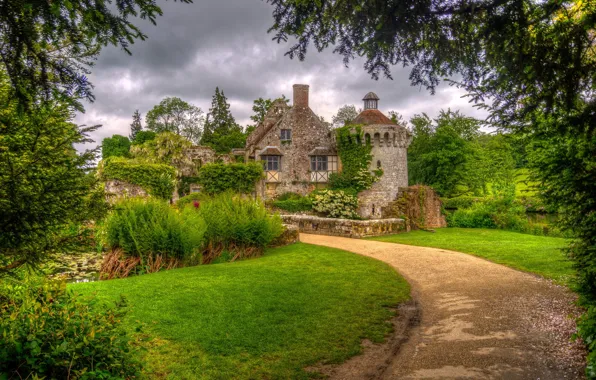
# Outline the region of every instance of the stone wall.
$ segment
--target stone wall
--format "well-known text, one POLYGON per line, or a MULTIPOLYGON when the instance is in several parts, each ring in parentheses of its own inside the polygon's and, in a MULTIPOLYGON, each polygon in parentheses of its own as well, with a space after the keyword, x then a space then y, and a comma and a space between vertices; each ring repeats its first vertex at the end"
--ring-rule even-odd
POLYGON ((431 187, 418 185, 400 189, 397 199, 382 210, 383 217, 403 217, 407 219, 411 229, 417 229, 440 228, 447 226, 445 218, 441 211, 442 203, 437 193, 431 187))
POLYGON ((118 180, 108 180, 105 184, 105 191, 108 197, 108 201, 114 201, 126 197, 146 197, 148 194, 142 187, 126 182, 118 180))
POLYGON ((359 238, 395 234, 410 231, 404 219, 394 218, 388 219, 366 220, 356 220, 329 218, 305 215, 282 215, 281 217, 285 224, 296 225, 300 232, 313 234, 359 238))
POLYGON ((407 155, 407 149, 411 141, 412 137, 405 127, 393 124, 375 124, 363 126, 364 142, 370 141, 372 148, 371 153, 373 157, 369 170, 383 169, 383 175, 372 186, 369 190, 364 191, 359 194, 359 207, 358 212, 361 217, 374 219, 383 218, 382 209, 396 198, 400 189, 408 186, 407 155))

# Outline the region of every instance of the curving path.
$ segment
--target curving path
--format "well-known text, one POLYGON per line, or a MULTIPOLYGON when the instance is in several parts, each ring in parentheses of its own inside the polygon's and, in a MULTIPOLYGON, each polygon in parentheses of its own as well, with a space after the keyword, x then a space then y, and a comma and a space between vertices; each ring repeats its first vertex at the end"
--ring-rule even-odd
POLYGON ((410 331, 409 337, 383 372, 370 375, 367 369, 357 370, 341 378, 419 379, 583 379, 584 353, 580 344, 569 342, 575 326, 569 316, 578 312, 573 305, 575 296, 564 287, 554 285, 547 280, 466 254, 439 249, 328 236, 301 234, 299 239, 305 243, 338 248, 381 260, 391 265, 408 280, 412 287, 412 296, 421 309, 420 323, 410 331))

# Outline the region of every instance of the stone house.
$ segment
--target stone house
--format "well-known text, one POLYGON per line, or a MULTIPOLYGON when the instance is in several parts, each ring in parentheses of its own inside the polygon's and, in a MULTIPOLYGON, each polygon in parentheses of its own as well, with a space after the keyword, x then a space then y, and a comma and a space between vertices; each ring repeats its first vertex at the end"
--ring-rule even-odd
MULTIPOLYGON (((244 152, 246 161, 251 160, 263 161, 266 176, 257 186, 257 194, 264 199, 271 199, 287 192, 293 192, 305 195, 318 188, 326 187, 330 174, 341 170, 341 164, 336 151, 334 135, 327 125, 313 112, 309 105, 309 85, 295 84, 293 88, 294 105, 290 107, 282 99, 275 102, 262 122, 247 139, 246 147, 244 152)), ((364 109, 352 123, 362 125, 365 141, 371 143, 373 159, 369 170, 383 169, 383 175, 371 188, 359 194, 360 207, 359 214, 365 218, 383 218, 383 208, 396 199, 399 189, 408 187, 407 162, 407 148, 413 138, 405 127, 398 125, 385 116, 378 108, 379 98, 372 92, 364 97, 364 109)))

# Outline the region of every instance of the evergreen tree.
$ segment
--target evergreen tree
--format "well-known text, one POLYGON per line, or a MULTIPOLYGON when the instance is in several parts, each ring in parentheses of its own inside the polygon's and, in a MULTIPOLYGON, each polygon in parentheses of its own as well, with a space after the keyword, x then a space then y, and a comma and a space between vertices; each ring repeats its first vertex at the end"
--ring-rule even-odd
POLYGON ((138 109, 134 111, 133 117, 133 121, 130 126, 131 128, 131 133, 129 137, 129 138, 132 142, 136 137, 137 133, 141 131, 142 130, 141 117, 139 112, 138 109))
POLYGON ((201 145, 210 146, 219 153, 226 153, 230 152, 232 148, 239 148, 244 147, 246 137, 243 133, 241 128, 236 122, 230 110, 230 106, 224 93, 217 87, 212 101, 212 105, 208 114, 205 124, 201 141, 201 145))

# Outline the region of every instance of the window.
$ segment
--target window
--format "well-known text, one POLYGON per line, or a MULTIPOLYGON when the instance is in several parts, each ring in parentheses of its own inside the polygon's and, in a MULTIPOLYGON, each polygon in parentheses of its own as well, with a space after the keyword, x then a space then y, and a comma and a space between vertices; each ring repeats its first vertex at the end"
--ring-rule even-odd
POLYGON ((338 170, 338 157, 336 156, 328 156, 328 170, 332 172, 337 172, 338 170))
POLYGON ((311 171, 327 171, 328 169, 328 161, 327 156, 311 156, 311 171))
POLYGON ((280 156, 272 155, 261 156, 264 166, 264 170, 267 171, 279 171, 280 169, 280 156))
POLYGON ((280 136, 281 141, 291 141, 291 130, 289 129, 281 129, 281 138, 280 136))
POLYGON ((328 182, 329 178, 329 174, 338 171, 338 156, 321 156, 311 156, 311 182, 319 183, 320 182, 328 182))

